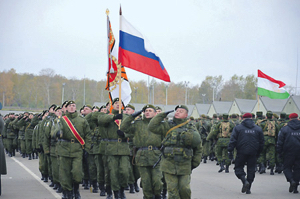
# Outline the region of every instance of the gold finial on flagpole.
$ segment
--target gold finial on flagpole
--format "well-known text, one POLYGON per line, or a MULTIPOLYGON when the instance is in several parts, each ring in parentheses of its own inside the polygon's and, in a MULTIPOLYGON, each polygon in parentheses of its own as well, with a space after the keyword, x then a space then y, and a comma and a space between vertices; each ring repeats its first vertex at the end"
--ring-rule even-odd
POLYGON ((106 11, 107 17, 109 14, 109 10, 107 8, 106 11))

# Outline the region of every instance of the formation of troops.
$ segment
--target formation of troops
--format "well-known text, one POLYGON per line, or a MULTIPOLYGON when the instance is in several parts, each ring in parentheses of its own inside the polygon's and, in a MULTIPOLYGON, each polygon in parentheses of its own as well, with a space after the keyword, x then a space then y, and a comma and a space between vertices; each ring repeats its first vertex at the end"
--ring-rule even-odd
MULTIPOLYGON (((124 104, 117 97, 111 102, 100 107, 87 105, 78 110, 74 101, 65 101, 61 106, 51 105, 49 109, 37 114, 26 112, 19 114, 11 113, 3 117, 5 123, 2 135, 5 150, 8 156, 13 157, 17 151, 27 160, 39 159, 39 170, 44 182, 51 181, 50 186, 58 193, 62 193, 62 199, 80 199, 79 184, 95 193, 100 193, 101 197, 121 199, 126 198, 125 189, 131 194, 139 192, 141 187, 145 199, 174 198, 191 198, 190 177, 192 170, 199 166, 200 162, 215 161, 219 167, 217 171, 229 173, 229 166, 235 163, 237 151, 228 154, 228 147, 232 133, 235 127, 241 123, 243 117, 236 114, 229 115, 225 114, 218 115, 214 114, 212 118, 203 115, 199 118, 188 117, 188 108, 184 105, 177 105, 174 110, 163 112, 160 107, 149 104, 145 105, 142 110, 137 110, 129 103, 121 111, 120 107, 124 104), (168 119, 168 114, 175 111, 174 117, 168 119)), ((282 112, 279 116, 268 111, 265 116, 260 112, 252 114, 252 118, 257 126, 262 129, 264 140, 264 146, 257 159, 256 172, 262 174, 269 170, 270 175, 279 174, 284 171, 284 160, 276 145, 281 129, 289 123, 289 115, 282 112)), ((299 179, 293 180, 286 179, 291 183, 290 192, 298 193, 299 179)), ((250 194, 250 188, 243 185, 243 192, 250 194)))

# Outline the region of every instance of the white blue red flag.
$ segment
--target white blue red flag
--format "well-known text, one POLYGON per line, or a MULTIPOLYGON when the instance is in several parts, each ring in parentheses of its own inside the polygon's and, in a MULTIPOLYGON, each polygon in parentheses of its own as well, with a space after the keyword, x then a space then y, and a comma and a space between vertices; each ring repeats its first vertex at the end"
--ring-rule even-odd
POLYGON ((120 16, 120 32, 119 55, 119 62, 124 66, 143 73, 149 75, 167 82, 170 82, 170 78, 163 64, 160 59, 155 53, 155 52, 147 39, 138 31, 124 18, 122 14, 120 16))

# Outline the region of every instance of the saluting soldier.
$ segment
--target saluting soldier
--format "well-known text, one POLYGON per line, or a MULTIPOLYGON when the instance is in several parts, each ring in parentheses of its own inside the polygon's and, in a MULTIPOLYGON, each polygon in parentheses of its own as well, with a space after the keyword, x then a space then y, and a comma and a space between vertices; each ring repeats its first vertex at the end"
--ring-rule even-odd
POLYGON ((201 138, 194 124, 188 120, 188 108, 184 105, 178 105, 175 109, 173 120, 165 121, 164 120, 170 112, 173 112, 174 110, 161 113, 152 118, 148 126, 149 131, 162 136, 163 138, 162 144, 163 148, 161 159, 161 164, 160 168, 162 172, 164 172, 165 179, 167 184, 168 198, 178 198, 187 199, 191 198, 190 180, 191 178, 191 171, 200 165, 202 154, 202 147, 201 138))

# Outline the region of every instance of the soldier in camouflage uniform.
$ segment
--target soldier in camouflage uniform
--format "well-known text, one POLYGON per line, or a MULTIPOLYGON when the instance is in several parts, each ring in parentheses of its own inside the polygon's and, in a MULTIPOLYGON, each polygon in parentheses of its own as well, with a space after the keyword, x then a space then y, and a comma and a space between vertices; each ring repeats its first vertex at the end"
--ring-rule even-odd
POLYGON ((195 126, 187 119, 188 113, 188 108, 184 105, 178 105, 175 109, 173 120, 168 121, 164 121, 168 114, 174 110, 157 114, 150 122, 148 126, 148 130, 163 137, 162 146, 163 146, 160 167, 162 172, 164 172, 168 193, 168 198, 173 199, 177 198, 187 199, 191 198, 190 182, 192 170, 200 165, 202 154, 202 144, 200 135, 195 126))
MULTIPOLYGON (((17 122, 15 124, 15 128, 19 130, 18 135, 18 139, 20 146, 20 151, 22 155, 23 158, 27 157, 26 156, 26 150, 25 133, 25 128, 31 123, 28 120, 29 113, 27 112, 26 112, 21 116, 23 117, 19 117, 17 122)), ((31 154, 29 155, 31 156, 31 154)), ((29 158, 31 159, 31 157, 29 158)))
POLYGON ((80 199, 81 197, 79 191, 79 183, 81 183, 83 176, 82 168, 83 154, 83 148, 90 150, 91 145, 90 132, 90 128, 88 123, 85 118, 81 117, 76 110, 76 105, 74 101, 68 101, 66 105, 67 111, 66 115, 60 118, 59 119, 57 127, 60 127, 54 131, 53 135, 58 137, 58 141, 57 150, 60 160, 59 161, 59 172, 61 185, 63 189, 63 197, 61 198, 72 199, 73 197, 73 190, 75 199, 80 199))
MULTIPOLYGON (((281 112, 280 114, 280 118, 277 121, 277 123, 279 130, 280 133, 281 128, 287 125, 289 121, 287 116, 285 112, 281 112)), ((278 153, 275 154, 276 158, 276 163, 275 172, 279 173, 278 174, 282 173, 283 169, 283 160, 279 155, 278 153)), ((276 141, 277 143, 277 138, 276 141)))
POLYGON ((31 113, 29 116, 30 123, 26 126, 25 131, 25 139, 26 145, 25 143, 26 148, 26 152, 28 156, 28 160, 31 160, 31 155, 33 159, 35 159, 32 144, 32 136, 34 127, 38 124, 38 115, 36 114, 35 116, 31 113))
POLYGON ((227 174, 229 171, 229 166, 231 165, 231 161, 228 157, 227 153, 227 149, 232 131, 235 126, 233 122, 230 120, 228 120, 229 115, 227 114, 223 114, 223 120, 214 127, 207 137, 207 140, 215 139, 216 137, 217 141, 217 158, 219 162, 220 166, 220 170, 217 172, 222 172, 224 169, 227 174), (225 164, 226 168, 223 168, 225 164))
POLYGON ((256 124, 261 127, 263 131, 264 135, 265 142, 264 144, 264 148, 260 155, 258 159, 259 166, 260 166, 259 170, 260 174, 265 173, 265 168, 267 164, 267 161, 269 161, 270 173, 270 175, 274 175, 275 157, 275 146, 277 137, 279 132, 278 127, 276 123, 272 118, 273 118, 273 113, 269 110, 266 115, 268 117, 264 120, 263 120, 259 123, 256 124))
POLYGON ((154 106, 149 104, 144 106, 142 110, 130 115, 122 122, 121 126, 121 130, 125 132, 129 137, 133 137, 133 144, 136 148, 137 152, 135 156, 135 164, 137 165, 140 172, 143 189, 144 199, 160 199, 160 195, 162 190, 162 173, 159 168, 158 164, 154 169, 153 166, 157 161, 161 153, 159 149, 160 149, 162 140, 162 134, 155 134, 148 130, 148 125, 150 121, 156 114, 156 110, 154 106), (144 111, 144 118, 135 120, 135 118, 141 114, 144 111))
POLYGON ((124 190, 128 185, 128 178, 129 158, 130 152, 129 145, 127 141, 127 138, 123 138, 122 136, 118 134, 119 124, 120 126, 120 121, 123 117, 123 115, 119 113, 119 107, 121 103, 119 102, 119 98, 115 98, 112 103, 113 109, 111 114, 106 114, 102 115, 98 118, 99 124, 105 127, 107 131, 108 138, 103 139, 106 143, 107 164, 109 171, 111 188, 114 192, 115 198, 119 197, 123 199, 126 198, 124 190))
POLYGON ((209 125, 212 123, 208 123, 206 119, 205 115, 201 115, 201 116, 200 120, 196 123, 196 127, 198 131, 200 134, 202 140, 203 152, 203 163, 207 163, 207 158, 210 154, 211 141, 210 140, 208 141, 206 140, 207 136, 210 131, 211 126, 209 125))
POLYGON ((14 155, 16 147, 15 143, 14 145, 14 140, 16 139, 16 135, 13 129, 12 124, 12 123, 15 119, 15 115, 12 113, 10 113, 8 118, 5 122, 5 129, 4 129, 6 141, 6 145, 8 152, 9 157, 15 156, 14 155))

